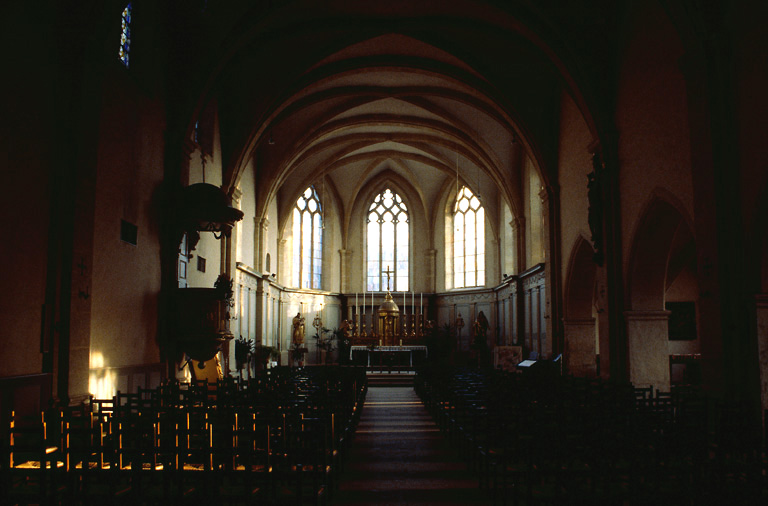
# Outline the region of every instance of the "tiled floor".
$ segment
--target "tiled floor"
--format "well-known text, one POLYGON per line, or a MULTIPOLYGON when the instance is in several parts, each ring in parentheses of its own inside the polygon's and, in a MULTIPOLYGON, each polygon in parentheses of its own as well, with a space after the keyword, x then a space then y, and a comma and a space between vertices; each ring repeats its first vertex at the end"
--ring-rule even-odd
POLYGON ((333 505, 435 505, 490 504, 487 493, 479 488, 477 479, 456 456, 412 389, 407 387, 369 387, 362 416, 339 488, 333 500, 333 505))

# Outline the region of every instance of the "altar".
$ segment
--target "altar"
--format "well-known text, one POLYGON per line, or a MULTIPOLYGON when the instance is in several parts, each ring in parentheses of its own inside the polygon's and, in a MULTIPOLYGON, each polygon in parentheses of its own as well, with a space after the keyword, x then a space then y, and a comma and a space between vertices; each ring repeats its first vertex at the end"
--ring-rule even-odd
POLYGON ((350 347, 350 363, 362 365, 361 361, 369 368, 374 366, 381 367, 393 366, 396 367, 406 367, 413 368, 415 355, 417 364, 428 357, 428 351, 427 346, 421 345, 389 346, 370 346, 354 345, 350 347))

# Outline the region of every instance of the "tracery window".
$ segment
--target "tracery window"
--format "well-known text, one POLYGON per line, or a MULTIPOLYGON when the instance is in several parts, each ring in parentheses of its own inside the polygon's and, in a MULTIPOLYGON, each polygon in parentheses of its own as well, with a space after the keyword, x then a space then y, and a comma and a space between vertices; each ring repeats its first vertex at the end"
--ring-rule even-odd
POLYGON ((322 252, 323 230, 323 212, 320 200, 314 186, 309 186, 297 201, 294 209, 293 220, 293 279, 296 287, 313 289, 320 289, 322 280, 322 252))
POLYGON ((400 196, 388 188, 376 196, 369 208, 367 219, 367 234, 366 291, 382 291, 387 289, 387 272, 391 274, 393 280, 389 287, 393 291, 409 291, 409 220, 407 207, 400 196))
POLYGON ((122 25, 119 55, 121 61, 127 69, 129 66, 130 60, 131 26, 132 4, 129 2, 122 12, 122 25))
POLYGON ((465 185, 459 192, 453 213, 454 228, 453 237, 454 243, 453 248, 454 288, 481 286, 485 285, 485 253, 484 248, 485 242, 484 231, 484 209, 479 200, 465 185))

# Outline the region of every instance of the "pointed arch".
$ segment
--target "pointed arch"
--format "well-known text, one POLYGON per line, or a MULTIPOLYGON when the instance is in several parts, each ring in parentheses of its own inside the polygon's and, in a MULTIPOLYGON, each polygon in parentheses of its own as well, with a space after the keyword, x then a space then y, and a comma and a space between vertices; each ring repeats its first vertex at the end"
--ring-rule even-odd
POLYGON ((485 237, 486 221, 485 210, 481 202, 468 186, 461 186, 451 213, 453 235, 452 239, 453 247, 452 261, 453 283, 453 288, 462 288, 480 286, 484 286, 486 282, 486 266, 485 237))
POLYGON ((690 221, 677 199, 662 189, 657 189, 652 194, 642 213, 634 234, 628 267, 627 285, 629 306, 633 311, 663 311, 671 257, 676 247, 678 234, 692 235, 690 221))
POLYGON ((566 276, 564 304, 564 315, 566 319, 585 319, 592 318, 592 312, 596 275, 596 265, 593 259, 594 249, 583 234, 578 236, 571 252, 566 276))
POLYGON ((322 288, 322 281, 324 214, 324 206, 314 186, 309 186, 295 202, 292 216, 292 235, 293 239, 292 258, 293 285, 299 288, 318 289, 322 288))
POLYGON ((387 290, 409 291, 411 270, 411 225, 409 210, 401 195, 387 185, 371 201, 366 212, 364 249, 365 253, 365 269, 364 282, 368 291, 383 291, 386 285, 387 290), (394 278, 391 286, 390 277, 394 278), (385 286, 384 279, 385 275, 387 280, 385 286))

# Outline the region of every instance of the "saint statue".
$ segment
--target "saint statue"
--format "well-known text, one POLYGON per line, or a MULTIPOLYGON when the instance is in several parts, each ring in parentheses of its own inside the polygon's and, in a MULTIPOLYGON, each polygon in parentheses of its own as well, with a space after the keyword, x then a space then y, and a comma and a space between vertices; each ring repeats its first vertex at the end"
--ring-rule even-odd
POLYGON ((480 311, 477 318, 473 324, 474 338, 474 347, 480 349, 487 347, 486 337, 489 324, 487 319, 482 311, 480 311))
POLYGON ((292 337, 293 343, 301 345, 304 341, 304 337, 305 327, 304 325, 305 319, 300 313, 296 313, 298 314, 293 318, 293 332, 292 337))
POLYGON ((346 340, 351 338, 351 331, 353 326, 353 322, 347 319, 343 320, 339 328, 339 329, 346 340))

